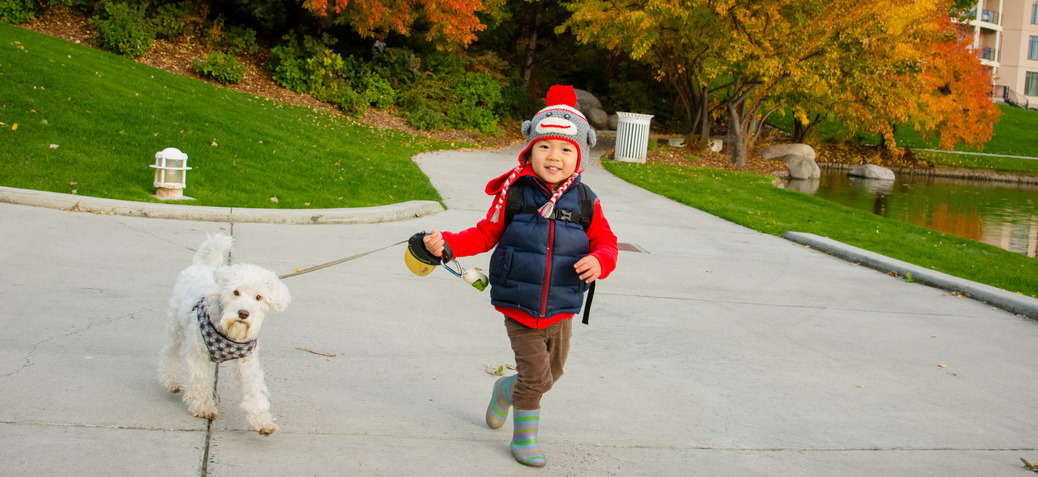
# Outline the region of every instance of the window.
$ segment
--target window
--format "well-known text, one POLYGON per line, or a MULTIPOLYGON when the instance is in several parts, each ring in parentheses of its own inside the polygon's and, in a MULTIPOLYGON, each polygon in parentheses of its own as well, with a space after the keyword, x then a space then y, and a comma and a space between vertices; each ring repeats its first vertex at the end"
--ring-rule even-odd
POLYGON ((1037 1, 1033 3, 1032 2, 1031 24, 1038 24, 1038 1, 1037 1))
POLYGON ((1028 55, 1028 60, 1038 60, 1038 36, 1034 36, 1030 36, 1028 55))
POLYGON ((1027 72, 1024 90, 1024 94, 1027 96, 1038 96, 1038 73, 1034 72, 1027 72))

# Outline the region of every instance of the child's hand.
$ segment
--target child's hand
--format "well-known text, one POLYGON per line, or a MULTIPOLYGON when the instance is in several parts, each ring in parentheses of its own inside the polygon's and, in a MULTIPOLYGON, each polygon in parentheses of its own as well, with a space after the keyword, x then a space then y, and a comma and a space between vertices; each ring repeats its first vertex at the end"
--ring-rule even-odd
POLYGON ((440 232, 434 230, 423 238, 423 242, 427 251, 434 256, 439 257, 443 257, 445 243, 440 232))
POLYGON ((592 255, 587 255, 577 262, 574 267, 580 278, 587 283, 590 283, 594 281, 601 275, 602 271, 601 265, 597 258, 592 255))

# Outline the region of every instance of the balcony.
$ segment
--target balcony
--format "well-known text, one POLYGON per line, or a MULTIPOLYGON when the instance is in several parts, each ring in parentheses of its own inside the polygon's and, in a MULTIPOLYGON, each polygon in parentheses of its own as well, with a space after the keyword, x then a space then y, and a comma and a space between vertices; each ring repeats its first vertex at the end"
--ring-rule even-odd
MULTIPOLYGON (((981 10, 981 14, 978 21, 999 25, 1000 23, 999 12, 985 9, 986 10, 981 10)), ((973 8, 968 14, 967 18, 972 20, 977 18, 977 9, 973 8)))
POLYGON ((977 51, 979 57, 985 60, 994 61, 996 56, 996 48, 978 48, 977 51))

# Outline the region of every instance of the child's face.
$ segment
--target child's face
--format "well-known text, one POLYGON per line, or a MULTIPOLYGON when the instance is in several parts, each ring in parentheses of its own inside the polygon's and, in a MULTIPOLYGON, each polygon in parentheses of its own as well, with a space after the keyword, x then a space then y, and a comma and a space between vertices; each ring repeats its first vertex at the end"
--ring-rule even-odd
POLYGON ((554 188, 569 178, 575 171, 579 156, 579 152, 573 144, 565 140, 553 139, 545 139, 535 142, 532 146, 530 152, 530 161, 534 172, 543 180, 554 188))

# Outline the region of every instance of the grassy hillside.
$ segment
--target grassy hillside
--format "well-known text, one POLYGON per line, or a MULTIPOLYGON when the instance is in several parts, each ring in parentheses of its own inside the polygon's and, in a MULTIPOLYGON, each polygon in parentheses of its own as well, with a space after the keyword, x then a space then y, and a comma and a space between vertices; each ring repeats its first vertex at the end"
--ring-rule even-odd
POLYGON ((416 199, 439 200, 438 194, 410 158, 418 152, 448 147, 441 143, 388 130, 374 129, 335 115, 255 97, 137 63, 115 55, 0 23, 0 185, 5 186, 138 201, 152 201, 154 153, 174 146, 190 156, 186 195, 197 199, 193 205, 283 208, 320 208, 382 205, 416 199))

